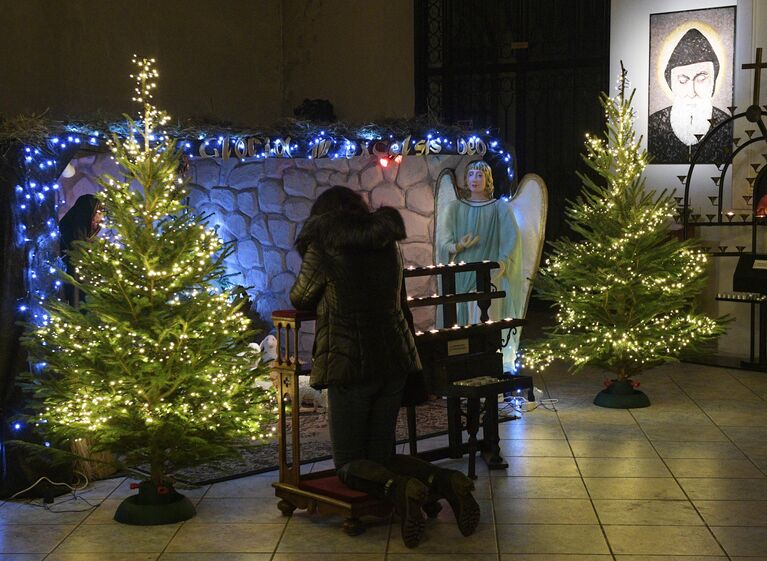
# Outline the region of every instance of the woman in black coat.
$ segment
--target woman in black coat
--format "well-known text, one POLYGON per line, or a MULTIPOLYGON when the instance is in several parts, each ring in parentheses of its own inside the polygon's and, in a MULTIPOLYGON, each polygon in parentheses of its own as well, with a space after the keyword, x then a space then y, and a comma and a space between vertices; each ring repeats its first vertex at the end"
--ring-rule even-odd
POLYGON ((328 388, 329 424, 334 461, 339 476, 348 486, 392 501, 402 520, 402 537, 407 547, 414 547, 421 539, 425 526, 422 508, 430 490, 447 499, 453 508, 460 529, 465 536, 473 533, 479 521, 479 508, 471 493, 474 485, 462 472, 438 468, 414 457, 394 454, 396 422, 407 377, 421 368, 412 331, 412 317, 407 305, 402 262, 398 242, 406 237, 404 224, 398 210, 384 207, 372 213, 358 193, 344 187, 333 187, 318 197, 295 244, 303 259, 301 270, 289 296, 295 308, 317 311, 311 382, 315 388, 328 388))
MULTIPOLYGON (((77 279, 74 268, 69 257, 69 252, 73 247, 73 241, 91 241, 96 237, 101 229, 102 215, 102 204, 91 193, 80 196, 59 222, 59 230, 60 250, 67 274, 77 279)), ((76 287, 66 282, 64 289, 66 301, 73 307, 77 307, 85 298, 76 287)))

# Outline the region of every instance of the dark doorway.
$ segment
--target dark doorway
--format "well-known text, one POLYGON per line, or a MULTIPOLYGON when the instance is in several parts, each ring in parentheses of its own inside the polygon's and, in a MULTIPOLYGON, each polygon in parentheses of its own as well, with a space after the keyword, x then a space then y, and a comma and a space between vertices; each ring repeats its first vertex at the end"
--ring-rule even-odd
POLYGON ((471 121, 473 128, 491 128, 516 150, 518 177, 532 171, 544 177, 549 190, 548 241, 569 233, 564 218, 565 201, 577 197, 581 185, 574 172, 585 169, 580 159, 585 132, 599 133, 604 122, 598 100, 599 92, 610 91, 609 62, 609 0, 415 0, 416 110, 418 114, 430 114, 448 123, 471 121))

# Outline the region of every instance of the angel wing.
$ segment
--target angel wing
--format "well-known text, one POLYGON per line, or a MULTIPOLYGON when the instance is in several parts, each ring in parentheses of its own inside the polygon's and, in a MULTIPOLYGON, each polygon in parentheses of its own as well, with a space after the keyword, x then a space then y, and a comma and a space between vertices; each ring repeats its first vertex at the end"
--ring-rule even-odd
POLYGON ((444 245, 439 221, 445 216, 445 210, 449 203, 458 199, 458 192, 454 172, 450 169, 444 169, 438 177, 436 186, 435 201, 435 214, 434 227, 435 231, 433 239, 435 240, 434 255, 434 265, 441 263, 446 264, 450 257, 441 249, 444 245))
POLYGON ((544 180, 536 174, 526 174, 522 179, 516 192, 509 202, 514 215, 518 229, 522 255, 521 274, 522 281, 519 286, 517 310, 520 318, 525 318, 534 280, 537 274, 543 249, 548 203, 547 189, 544 180))
MULTIPOLYGON (((445 234, 442 222, 445 216, 448 204, 458 199, 458 192, 454 172, 452 169, 444 169, 438 177, 436 185, 435 200, 434 238, 434 264, 445 264, 450 261, 450 257, 444 249, 445 245, 445 234)), ((436 307, 435 325, 439 327, 444 325, 441 305, 436 307)), ((436 279, 438 293, 442 294, 441 279, 436 279)))

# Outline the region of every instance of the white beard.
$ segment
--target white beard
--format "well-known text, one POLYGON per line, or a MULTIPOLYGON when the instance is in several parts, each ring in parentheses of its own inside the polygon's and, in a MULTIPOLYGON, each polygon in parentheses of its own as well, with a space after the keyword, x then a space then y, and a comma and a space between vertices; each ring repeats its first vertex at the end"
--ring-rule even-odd
POLYGON ((694 134, 705 135, 711 126, 709 120, 712 116, 713 103, 711 98, 699 98, 693 102, 686 100, 676 100, 673 105, 670 112, 670 123, 673 130, 678 139, 686 145, 691 146, 699 142, 694 134))

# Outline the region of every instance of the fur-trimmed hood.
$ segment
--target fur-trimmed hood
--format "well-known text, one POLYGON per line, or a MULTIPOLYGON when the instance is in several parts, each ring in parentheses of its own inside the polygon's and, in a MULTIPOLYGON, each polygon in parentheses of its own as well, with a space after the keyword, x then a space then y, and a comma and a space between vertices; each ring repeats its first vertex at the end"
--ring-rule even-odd
POLYGON ((324 249, 337 250, 352 250, 379 249, 394 241, 399 241, 406 238, 406 232, 404 222, 401 215, 396 209, 389 207, 382 207, 375 211, 368 213, 341 211, 327 213, 309 218, 306 222, 297 238, 295 246, 303 257, 310 243, 315 243, 324 249))

